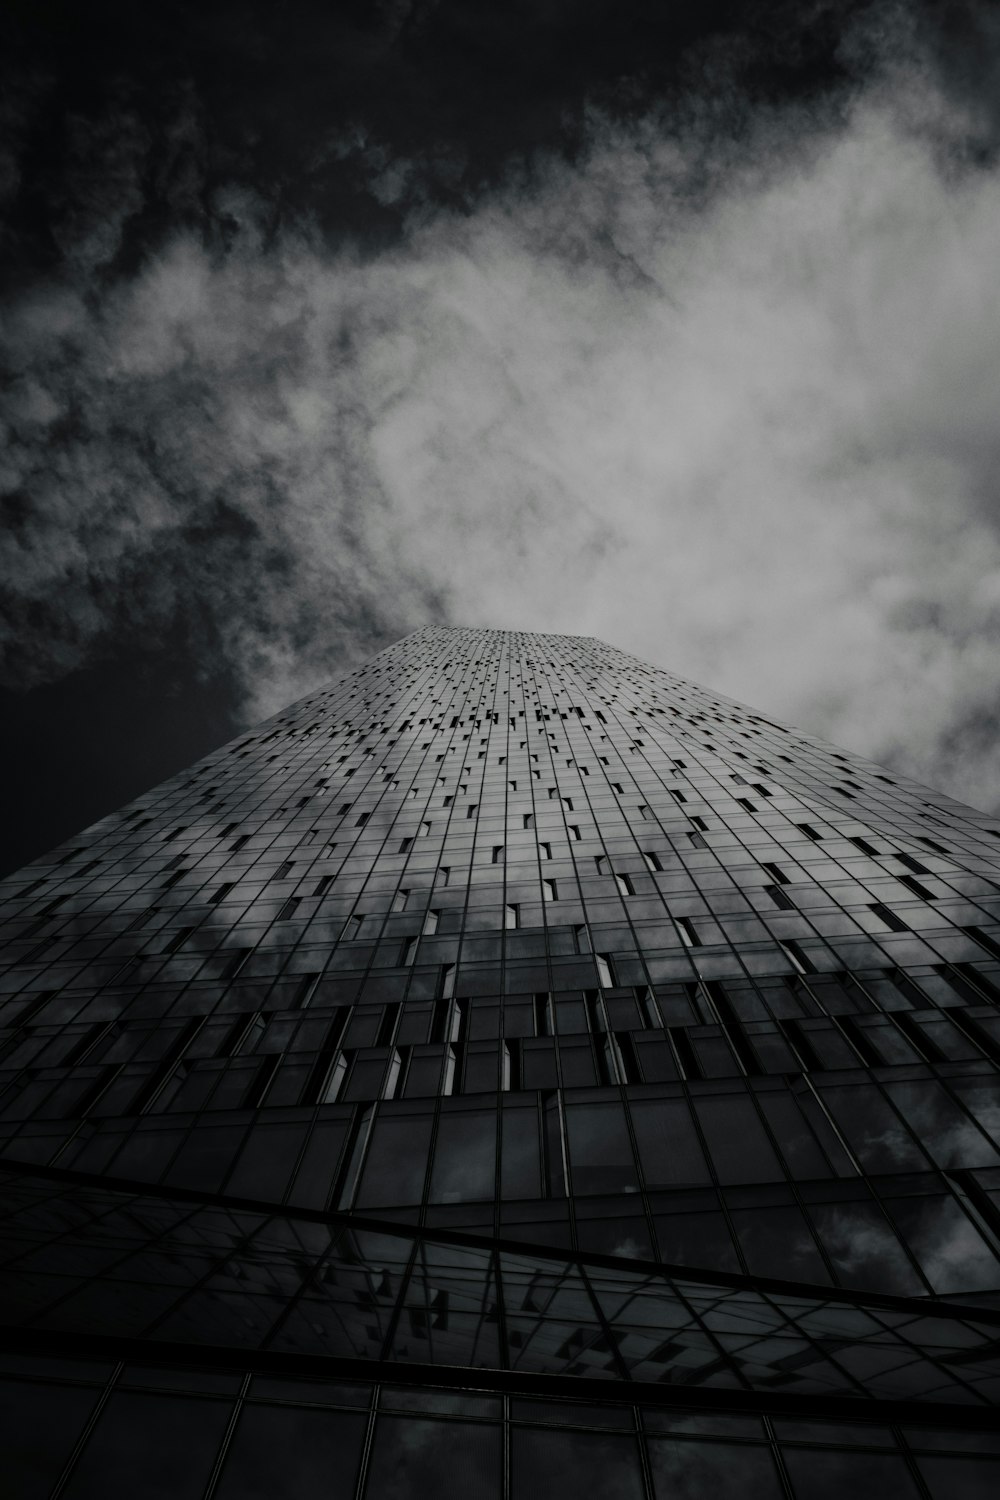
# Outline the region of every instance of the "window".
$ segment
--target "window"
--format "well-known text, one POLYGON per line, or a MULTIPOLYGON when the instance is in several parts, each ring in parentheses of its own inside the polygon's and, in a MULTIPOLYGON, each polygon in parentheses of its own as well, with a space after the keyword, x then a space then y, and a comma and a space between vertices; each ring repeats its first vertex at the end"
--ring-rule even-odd
MULTIPOLYGON (((784 1493, 769 1449, 761 1444, 703 1441, 688 1439, 680 1441, 653 1436, 648 1444, 656 1500, 667 1500, 671 1497, 690 1494, 723 1496, 740 1495, 746 1500, 780 1500, 784 1493), (697 1476, 694 1482, 696 1489, 691 1487, 691 1476, 697 1476)), ((798 1494, 813 1496, 814 1492, 808 1482, 812 1470, 804 1471, 805 1486, 798 1494)), ((865 1489, 855 1490, 859 1496, 869 1494, 865 1489)), ((804 1455, 818 1460, 818 1454, 804 1455)))
POLYGON ((815 968, 798 942, 792 939, 786 939, 777 945, 783 950, 798 973, 806 974, 815 972, 815 968))
POLYGON ((679 932, 683 943, 690 947, 702 946, 701 939, 696 930, 693 921, 688 917, 684 916, 676 919, 679 932))
POLYGON ((779 1164, 751 1099, 733 1094, 721 1097, 701 1096, 692 1101, 700 1122, 715 1169, 722 1184, 756 1183, 783 1181, 784 1173, 779 1164))
POLYGON ((617 1103, 566 1104, 566 1118, 573 1190, 581 1194, 594 1194, 632 1192, 638 1190, 638 1180, 622 1106, 617 1103))
MULTIPOLYGON (((797 1448, 787 1444, 783 1448, 783 1456, 792 1478, 796 1494, 808 1495, 810 1500, 838 1500, 846 1494, 864 1497, 880 1495, 891 1496, 895 1500, 916 1500, 920 1492, 902 1457, 894 1453, 877 1453, 828 1448, 797 1448)), ((938 1492, 959 1494, 961 1481, 953 1470, 951 1482, 956 1488, 938 1492)))
POLYGON ((705 1184, 712 1179, 692 1121, 688 1104, 682 1099, 644 1100, 632 1100, 630 1110, 645 1182, 648 1189, 705 1184))
POLYGON ((439 1124, 429 1191, 429 1201, 433 1203, 456 1203, 490 1200, 494 1194, 497 1124, 496 1111, 442 1113, 439 1124))
POLYGON ((404 1116, 382 1113, 376 1122, 365 1162, 356 1204, 358 1208, 392 1205, 415 1204, 421 1202, 431 1131, 431 1118, 425 1115, 408 1114, 404 1116))
MULTIPOLYGON (((544 1495, 547 1500, 578 1500, 585 1496, 614 1496, 616 1500, 643 1500, 644 1490, 636 1441, 632 1434, 558 1429, 554 1427, 511 1426, 511 1500, 533 1500, 544 1495)), ((548 1420, 558 1421, 557 1407, 548 1420)), ((536 1402, 531 1413, 537 1418, 536 1402)), ((585 1339, 581 1344, 581 1354, 586 1345, 585 1339)))
POLYGON ((869 910, 889 929, 895 931, 910 931, 906 922, 882 902, 869 903, 869 910))
POLYGON ((920 899, 927 901, 933 901, 938 899, 929 889, 911 875, 904 875, 899 877, 900 883, 907 887, 912 893, 920 899))
POLYGON ((208 1480, 228 1421, 229 1403, 172 1395, 117 1391, 111 1395, 63 1493, 67 1496, 114 1495, 141 1495, 152 1500, 198 1500, 208 1480))
MULTIPOLYGON (((397 1496, 449 1496, 459 1493, 481 1500, 500 1500, 502 1476, 502 1429, 500 1425, 434 1420, 425 1416, 402 1416, 380 1413, 376 1427, 366 1494, 371 1498, 397 1496)), ((340 1500, 340 1495, 330 1494, 329 1500, 340 1500)))

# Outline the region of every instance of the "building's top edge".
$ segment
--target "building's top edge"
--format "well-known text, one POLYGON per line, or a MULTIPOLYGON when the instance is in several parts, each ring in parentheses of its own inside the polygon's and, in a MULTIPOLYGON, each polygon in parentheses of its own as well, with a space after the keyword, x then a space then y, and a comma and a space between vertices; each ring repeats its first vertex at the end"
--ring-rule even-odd
POLYGON ((601 639, 591 635, 553 631, 539 631, 508 629, 504 627, 449 625, 426 625, 399 639, 405 640, 426 633, 437 633, 441 632, 512 637, 530 637, 538 639, 596 641, 601 639))

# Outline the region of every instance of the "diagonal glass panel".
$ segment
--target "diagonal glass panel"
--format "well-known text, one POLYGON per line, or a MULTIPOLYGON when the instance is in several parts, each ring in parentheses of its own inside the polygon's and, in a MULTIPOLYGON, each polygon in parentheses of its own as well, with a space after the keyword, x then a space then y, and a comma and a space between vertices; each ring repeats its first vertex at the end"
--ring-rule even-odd
POLYGON ((277 1352, 317 1355, 337 1355, 376 1360, 382 1357, 413 1249, 410 1238, 345 1231, 304 1285, 301 1294, 268 1338, 267 1347, 277 1352))
POLYGON ((419 1245, 401 1305, 390 1352, 391 1359, 484 1368, 501 1367, 499 1295, 490 1251, 426 1242, 419 1245))
POLYGON ((163 1190, 134 1190, 11 1173, 0 1290, 6 1323, 26 1328, 313 1355, 632 1380, 713 1388, 976 1404, 997 1399, 1000 1379, 1000 1317, 923 1300, 852 1301, 848 1294, 767 1288, 721 1276, 671 1275, 657 1266, 494 1247, 489 1238, 440 1237, 403 1225, 383 1225, 350 1216, 253 1211, 221 1201, 176 1202, 163 1190))
POLYGON ((575 1265, 504 1253, 499 1256, 510 1363, 512 1369, 579 1375, 605 1375, 615 1367, 609 1344, 584 1280, 575 1265))

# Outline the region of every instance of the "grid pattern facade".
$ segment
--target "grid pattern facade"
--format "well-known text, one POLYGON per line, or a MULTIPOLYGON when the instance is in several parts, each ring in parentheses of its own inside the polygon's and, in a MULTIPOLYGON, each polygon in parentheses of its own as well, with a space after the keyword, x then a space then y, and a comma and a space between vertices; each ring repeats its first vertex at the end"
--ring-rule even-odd
POLYGON ((588 638, 428 628, 227 746, 0 886, 0 1166, 3 1170, 5 1343, 16 1433, 56 1406, 65 1443, 24 1447, 24 1494, 58 1500, 130 1485, 182 1408, 203 1434, 203 1451, 169 1455, 167 1495, 535 1495, 705 1496, 735 1473, 754 1495, 810 1500, 858 1483, 925 1497, 987 1493, 1000 1345, 1000 1010, 1000 822, 588 638), (296 1447, 279 1486, 262 1454, 271 1442, 296 1447))

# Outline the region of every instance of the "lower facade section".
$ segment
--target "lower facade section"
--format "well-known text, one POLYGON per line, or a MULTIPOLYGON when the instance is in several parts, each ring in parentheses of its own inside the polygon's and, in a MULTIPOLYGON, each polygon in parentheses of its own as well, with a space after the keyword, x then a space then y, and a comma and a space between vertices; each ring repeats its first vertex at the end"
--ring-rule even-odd
POLYGON ((856 1415, 832 1415, 827 1401, 819 1411, 776 1401, 749 1408, 724 1399, 713 1404, 676 1404, 663 1389, 643 1392, 642 1401, 600 1399, 584 1379, 544 1388, 452 1372, 453 1384, 415 1382, 407 1372, 383 1366, 370 1379, 286 1373, 216 1357, 172 1363, 155 1348, 112 1349, 97 1342, 87 1354, 78 1345, 68 1354, 0 1350, 7 1496, 12 1500, 102 1500, 113 1495, 147 1500, 431 1500, 679 1500, 712 1500, 731 1495, 746 1500, 841 1500, 845 1495, 903 1500, 988 1500, 1000 1486, 1000 1441, 993 1418, 935 1408, 933 1413, 861 1406, 856 1415))
POLYGON ((867 1293, 530 1244, 183 1190, 9 1163, 1 1176, 0 1354, 5 1494, 13 1500, 91 1500, 118 1495, 183 1500, 513 1500, 591 1496, 601 1500, 714 1500, 720 1492, 758 1500, 837 1500, 846 1492, 927 1500, 992 1497, 1000 1479, 1000 1311, 955 1300, 867 1293))

